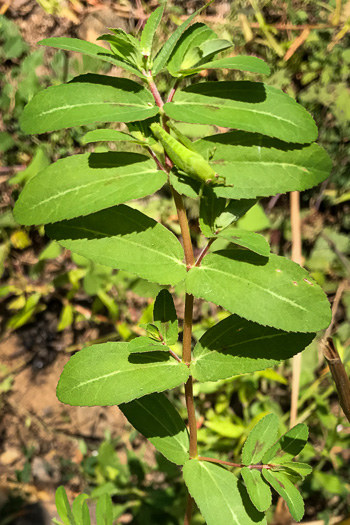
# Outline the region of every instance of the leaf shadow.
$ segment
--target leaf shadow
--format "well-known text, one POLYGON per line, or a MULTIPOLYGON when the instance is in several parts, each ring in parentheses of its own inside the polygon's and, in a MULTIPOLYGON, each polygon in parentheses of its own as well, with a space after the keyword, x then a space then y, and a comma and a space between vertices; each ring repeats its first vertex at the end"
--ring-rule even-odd
POLYGON ((241 497, 242 503, 249 517, 252 521, 253 522, 257 523, 261 523, 264 517, 264 513, 259 512, 255 507, 251 501, 248 494, 247 490, 243 483, 239 480, 237 486, 241 497))
POLYGON ((68 84, 77 83, 87 83, 97 85, 101 85, 108 86, 124 91, 132 93, 138 93, 146 89, 140 84, 128 79, 90 73, 86 73, 78 76, 72 79, 68 84))
MULTIPOLYGON (((144 162, 149 159, 144 155, 138 153, 128 152, 103 152, 99 153, 91 153, 88 158, 88 163, 89 167, 93 169, 116 168, 133 164, 140 162, 144 162)), ((114 182, 112 178, 110 182, 114 182)))
POLYGON ((215 252, 215 254, 235 261, 254 265, 255 266, 265 266, 268 262, 270 258, 258 254, 247 249, 241 248, 233 247, 224 250, 220 250, 215 252))
POLYGON ((233 100, 246 103, 260 103, 267 99, 266 90, 264 84, 259 82, 241 81, 227 81, 222 83, 214 82, 209 82, 191 85, 182 91, 187 92, 196 93, 204 96, 218 98, 222 98, 226 100, 233 100))

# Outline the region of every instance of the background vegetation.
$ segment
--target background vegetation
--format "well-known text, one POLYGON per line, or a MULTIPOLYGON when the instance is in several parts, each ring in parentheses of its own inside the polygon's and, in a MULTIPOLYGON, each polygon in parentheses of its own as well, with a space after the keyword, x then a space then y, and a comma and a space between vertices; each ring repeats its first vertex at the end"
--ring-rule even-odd
MULTIPOLYGON (((35 42, 47 36, 78 36, 92 41, 110 25, 137 32, 158 2, 118 2, 40 0, 37 4, 32 0, 1 4, 0 27, 0 179, 2 199, 0 214, 0 308, 2 335, 0 361, 0 525, 15 523, 45 523, 38 513, 46 500, 50 503, 55 486, 65 483, 71 496, 85 489, 94 497, 106 491, 113 496, 116 523, 151 524, 181 524, 185 491, 179 482, 178 469, 152 450, 113 408, 92 413, 73 411, 53 400, 58 375, 70 354, 88 344, 107 340, 128 341, 137 334, 136 322, 151 321, 152 302, 160 287, 121 271, 116 272, 66 252, 46 238, 42 228, 22 228, 14 222, 11 209, 24 185, 52 160, 91 148, 83 144, 82 135, 93 127, 61 131, 37 137, 24 135, 17 122, 25 104, 40 90, 88 71, 121 73, 97 60, 35 46, 35 42)), ((333 174, 322 186, 301 194, 302 233, 304 265, 327 292, 334 309, 331 336, 350 372, 350 213, 349 123, 350 1, 321 2, 314 0, 238 0, 232 3, 217 1, 206 11, 205 20, 222 37, 234 41, 234 54, 251 54, 264 58, 273 71, 267 82, 288 92, 311 112, 320 128, 319 141, 333 160, 333 174)), ((310 430, 309 443, 299 459, 314 466, 314 472, 300 486, 307 507, 304 522, 349 523, 350 427, 340 410, 337 395, 320 347, 321 336, 303 353, 298 422, 306 422, 310 430)), ((280 418, 282 432, 289 426, 291 363, 272 369, 215 383, 195 385, 199 411, 199 442, 237 458, 247 434, 263 413, 275 412, 280 418)), ((265 234, 276 254, 291 255, 291 238, 288 195, 264 199, 242 221, 241 227, 265 234)), ((140 201, 145 212, 160 221, 167 220, 175 234, 180 232, 169 193, 140 201)), ((167 2, 166 17, 161 33, 161 40, 202 2, 167 2)), ((215 307, 196 302, 194 336, 198 337, 224 315, 215 307)), ((197 221, 198 211, 190 200, 186 201, 198 252, 202 249, 197 221)), ((278 501, 269 522, 288 524, 289 516, 278 501)), ((213 131, 206 126, 188 126, 186 132, 197 138, 213 131)), ((242 73, 224 71, 209 74, 238 79, 242 73)), ((182 312, 183 290, 177 289, 177 308, 182 312)), ((175 401, 184 395, 179 388, 175 401)))

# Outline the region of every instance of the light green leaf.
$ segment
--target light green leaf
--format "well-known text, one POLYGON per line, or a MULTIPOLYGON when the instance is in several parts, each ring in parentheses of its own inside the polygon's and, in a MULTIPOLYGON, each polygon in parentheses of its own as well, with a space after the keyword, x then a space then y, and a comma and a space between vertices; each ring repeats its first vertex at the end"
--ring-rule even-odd
POLYGON ((275 366, 281 361, 289 358, 301 351, 310 344, 315 334, 290 333, 257 324, 243 319, 236 315, 232 315, 210 328, 199 340, 194 349, 194 359, 191 364, 191 372, 198 381, 213 381, 268 368, 275 366))
POLYGON ((20 123, 24 132, 37 134, 77 126, 99 122, 127 122, 146 119, 156 115, 159 109, 155 104, 153 97, 148 90, 131 80, 92 74, 87 74, 77 77, 69 83, 51 87, 39 92, 29 103, 25 108, 20 119, 20 123))
POLYGON ((235 131, 227 133, 215 135, 195 142, 196 150, 205 158, 210 158, 209 163, 225 181, 226 186, 218 185, 213 188, 217 196, 238 199, 272 195, 297 190, 301 191, 314 186, 325 180, 330 174, 332 163, 326 152, 316 144, 308 145, 288 144, 281 141, 246 132, 235 131))
POLYGON ((228 57, 207 62, 196 67, 192 68, 192 72, 198 72, 205 69, 216 69, 220 68, 231 69, 242 71, 246 71, 260 74, 269 75, 270 73, 270 69, 266 63, 262 59, 252 56, 238 56, 234 57, 228 57))
POLYGON ((288 331, 303 332, 312 332, 326 328, 331 320, 330 305, 323 291, 316 283, 312 281, 308 273, 298 265, 282 257, 271 254, 268 259, 244 250, 226 250, 226 251, 210 254, 205 257, 200 267, 193 267, 186 273, 186 291, 196 297, 202 298, 224 307, 231 312, 258 323, 288 331))
POLYGON ((192 21, 199 13, 211 4, 215 0, 211 0, 196 11, 181 24, 172 34, 166 41, 162 48, 160 50, 155 58, 153 67, 152 72, 154 76, 158 74, 165 66, 177 43, 181 36, 192 21))
POLYGON ((271 446, 274 442, 277 436, 279 423, 278 418, 275 414, 271 413, 259 420, 259 421, 250 432, 242 450, 242 463, 245 465, 255 465, 259 463, 265 453, 271 446))
POLYGON ((130 342, 128 348, 129 352, 141 353, 146 352, 159 351, 163 351, 168 352, 169 348, 165 345, 164 345, 159 341, 157 341, 146 336, 137 337, 130 342))
POLYGON ((270 253, 270 247, 268 242, 263 236, 256 233, 243 230, 234 227, 230 227, 218 233, 215 237, 226 239, 230 242, 237 245, 244 247, 264 257, 268 257, 270 253))
POLYGON ((219 231, 227 227, 231 224, 237 221, 244 215, 258 202, 254 199, 243 199, 241 200, 230 200, 228 204, 222 214, 215 220, 215 226, 219 231))
POLYGON ((266 480, 286 502, 291 514, 294 519, 299 522, 302 518, 304 514, 304 503, 301 495, 299 492, 290 481, 287 476, 280 472, 272 472, 271 470, 263 469, 262 472, 263 475, 266 480))
POLYGON ((244 486, 240 484, 234 474, 219 466, 209 462, 192 459, 184 464, 183 473, 185 482, 191 495, 194 499, 205 520, 208 525, 228 524, 233 525, 255 525, 259 524, 266 525, 266 520, 265 516, 257 511, 252 504, 244 486))
POLYGON ((187 122, 216 125, 239 129, 278 138, 287 142, 305 143, 314 141, 317 137, 317 128, 310 114, 285 93, 271 86, 256 82, 242 81, 233 82, 226 81, 222 82, 210 82, 195 84, 177 92, 172 102, 164 104, 164 111, 170 118, 187 122))
POLYGON ((286 461, 280 466, 287 470, 287 472, 291 471, 294 473, 296 473, 303 479, 307 476, 312 473, 312 467, 309 465, 304 463, 288 461, 286 461))
POLYGON ((101 60, 122 68, 132 73, 142 79, 146 77, 134 67, 121 59, 117 59, 113 53, 102 47, 90 42, 74 38, 60 37, 53 37, 39 41, 38 44, 52 47, 57 49, 61 49, 69 51, 78 52, 101 60))
POLYGON ((176 343, 178 339, 178 321, 172 296, 169 291, 164 289, 159 292, 155 301, 153 313, 154 324, 158 329, 166 344, 168 345, 172 345, 176 343))
POLYGON ((10 179, 8 183, 11 185, 18 184, 25 184, 28 182, 42 170, 50 164, 50 160, 45 151, 44 147, 38 147, 30 163, 25 170, 21 171, 16 175, 10 179))
POLYGON ((98 263, 117 269, 128 271, 152 282, 175 285, 186 277, 186 269, 183 260, 184 256, 182 246, 174 235, 162 225, 138 211, 124 205, 120 205, 88 216, 58 223, 46 227, 47 235, 58 242, 63 246, 98 263))
POLYGON ((72 509, 73 515, 77 525, 90 525, 91 522, 90 519, 88 507, 85 501, 90 497, 86 494, 79 494, 75 499, 72 504, 72 509))
POLYGON ((186 381, 189 375, 189 371, 186 365, 177 361, 163 352, 153 352, 141 354, 135 354, 128 351, 128 343, 106 343, 85 348, 73 356, 65 366, 57 387, 57 396, 61 402, 76 406, 95 406, 116 405, 128 402, 154 392, 158 392, 173 388, 186 381))
MULTIPOLYGON (((193 24, 188 28, 186 30, 178 41, 170 58, 167 67, 171 75, 176 77, 181 76, 183 68, 190 59, 189 51, 195 49, 199 52, 200 50, 198 46, 204 42, 217 37, 214 31, 204 24, 199 22, 193 24)), ((202 51, 199 56, 199 60, 202 56, 202 51)))
POLYGON ((147 21, 142 32, 140 41, 140 45, 141 51, 143 55, 150 56, 152 51, 154 36, 161 20, 164 12, 165 4, 159 7, 152 12, 147 21))
POLYGON ((262 231, 266 229, 271 227, 271 223, 265 212, 265 211, 261 204, 258 202, 250 208, 244 216, 239 219, 236 225, 237 227, 245 230, 257 232, 262 231))
POLYGON ((76 525, 68 500, 66 492, 64 487, 60 486, 56 491, 55 496, 55 500, 56 508, 60 518, 65 525, 76 525))
POLYGON ((64 329, 72 324, 74 319, 74 314, 73 307, 71 303, 67 303, 62 308, 57 328, 57 332, 64 330, 64 329))
POLYGON ((123 405, 119 407, 132 425, 154 445, 156 449, 164 455, 168 460, 180 465, 184 464, 189 458, 189 439, 188 432, 183 420, 178 412, 164 394, 152 394, 123 405))
POLYGON ((302 423, 295 426, 283 435, 279 439, 263 456, 262 461, 265 464, 271 463, 276 464, 283 464, 288 462, 301 452, 307 443, 308 435, 308 429, 306 425, 302 423))
POLYGON ((158 169, 153 160, 143 155, 129 152, 109 152, 105 153, 90 153, 68 157, 60 160, 48 167, 30 181, 22 191, 15 207, 14 213, 17 221, 25 225, 40 224, 45 224, 89 214, 133 199, 137 199, 153 193, 163 186, 166 181, 166 174, 158 169))
POLYGON ((268 484, 263 478, 260 470, 256 469, 249 469, 247 466, 241 469, 241 474, 245 483, 249 496, 252 502, 259 512, 265 512, 270 506, 272 502, 272 498, 271 491, 268 484))
POLYGON ((111 129, 98 129, 91 131, 86 134, 83 139, 85 144, 95 142, 106 142, 125 141, 130 142, 141 145, 145 145, 145 142, 137 139, 131 135, 127 133, 121 132, 117 130, 111 129))
POLYGON ((111 498, 109 494, 102 494, 99 498, 97 502, 96 509, 96 520, 98 525, 113 525, 113 507, 111 498))

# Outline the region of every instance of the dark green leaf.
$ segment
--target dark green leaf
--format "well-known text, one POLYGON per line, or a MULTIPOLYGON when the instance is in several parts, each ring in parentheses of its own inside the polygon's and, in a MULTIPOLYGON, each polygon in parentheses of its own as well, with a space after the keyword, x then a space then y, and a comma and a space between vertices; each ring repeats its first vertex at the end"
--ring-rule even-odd
POLYGON ((194 360, 191 366, 191 371, 196 379, 202 381, 214 381, 269 368, 301 351, 310 344, 315 334, 290 333, 257 324, 241 318, 236 315, 232 315, 214 326, 203 335, 195 347, 194 352, 194 360))
POLYGON ((283 435, 279 439, 263 456, 262 461, 265 464, 271 463, 274 464, 281 464, 288 462, 301 452, 307 443, 308 435, 308 429, 306 425, 302 423, 295 426, 283 435))
POLYGON ((268 257, 270 253, 270 247, 267 241, 263 236, 256 233, 244 230, 239 229, 234 227, 230 227, 220 232, 215 236, 222 239, 227 239, 231 243, 244 247, 264 257, 268 257))
POLYGON ((65 366, 57 387, 57 396, 61 402, 76 406, 95 406, 116 405, 134 400, 148 394, 173 388, 186 381, 189 375, 189 371, 186 365, 177 361, 163 352, 152 352, 140 354, 131 353, 128 349, 128 343, 106 343, 85 348, 73 356, 65 366))
POLYGON ((220 466, 204 461, 200 461, 193 459, 185 463, 183 470, 184 479, 190 494, 194 499, 205 520, 208 525, 228 524, 233 525, 266 525, 266 518, 254 508, 243 485, 238 482, 236 476, 220 466))
POLYGON ((171 345, 175 344, 178 339, 178 322, 176 312, 172 296, 168 291, 164 289, 159 292, 156 299, 153 312, 154 324, 158 329, 166 344, 171 345))
POLYGON ((148 90, 131 80, 92 74, 78 76, 69 83, 51 87, 38 93, 25 108, 20 119, 21 128, 27 133, 42 133, 77 126, 99 122, 127 122, 146 119, 157 114, 159 109, 155 104, 153 97, 148 90))
POLYGON ((189 438, 187 429, 180 415, 164 394, 152 394, 123 405, 119 407, 132 425, 152 443, 158 451, 162 453, 168 460, 180 465, 184 464, 189 458, 189 438))
POLYGON ((255 465, 259 463, 267 450, 269 449, 274 442, 277 436, 279 423, 278 418, 275 414, 271 413, 261 419, 254 427, 249 434, 242 451, 242 463, 245 465, 255 465))
POLYGON ((187 122, 218 125, 262 134, 278 138, 287 142, 305 143, 314 141, 317 137, 317 128, 312 118, 304 108, 283 92, 271 86, 256 82, 242 81, 232 82, 210 82, 195 84, 177 92, 174 97, 173 101, 164 105, 165 113, 171 118, 187 122))
POLYGON ((271 254, 268 259, 247 251, 234 249, 207 255, 204 259, 200 267, 193 267, 187 272, 186 279, 187 292, 196 296, 213 302, 245 318, 262 324, 289 331, 304 332, 311 332, 326 328, 331 320, 330 305, 323 291, 316 283, 312 281, 308 273, 298 265, 282 257, 271 254))
POLYGON ((163 15, 165 4, 159 7, 152 12, 147 21, 142 32, 140 42, 140 48, 143 55, 150 56, 152 51, 154 36, 161 20, 163 15))
POLYGON ((141 353, 145 352, 158 351, 163 351, 168 352, 169 348, 165 345, 164 345, 159 341, 157 341, 146 336, 137 337, 130 342, 128 348, 129 352, 141 353))
POLYGON ((153 75, 156 75, 163 69, 167 62, 177 43, 181 36, 192 21, 199 13, 211 4, 215 0, 211 0, 196 11, 181 24, 172 34, 166 41, 162 48, 160 50, 155 58, 154 63, 152 70, 153 75))
POLYGON ((126 270, 152 282, 175 285, 186 277, 186 268, 182 261, 184 256, 182 246, 174 235, 162 225, 138 211, 124 205, 120 205, 88 216, 58 223, 46 227, 47 235, 58 242, 63 246, 98 263, 117 269, 126 270))
POLYGON ((226 199, 218 198, 213 191, 211 187, 205 186, 204 185, 202 198, 200 199, 199 222, 200 227, 203 234, 207 237, 211 237, 215 234, 216 230, 216 221, 218 217, 222 214, 225 209, 226 203, 226 199))
POLYGON ((113 507, 111 498, 109 494, 102 494, 99 498, 97 502, 96 509, 96 520, 98 525, 113 525, 113 507))
POLYGON ((50 46, 57 49, 61 49, 69 51, 78 52, 110 63, 116 66, 124 69, 143 79, 145 76, 134 67, 121 59, 117 59, 114 54, 102 47, 87 41, 73 38, 59 37, 54 37, 42 40, 37 44, 41 45, 50 46))
POLYGON ((191 365, 191 372, 198 381, 215 381, 228 378, 237 375, 273 367, 281 361, 289 358, 302 350, 311 343, 315 334, 290 333, 257 324, 241 318, 236 315, 231 315, 208 330, 200 339, 194 349, 194 359, 191 365))
POLYGON ((15 207, 14 213, 18 222, 26 225, 37 224, 45 224, 89 214, 133 199, 137 199, 153 193, 163 186, 166 181, 165 173, 157 169, 156 165, 152 159, 140 154, 128 152, 108 152, 106 153, 90 153, 68 157, 58 161, 42 171, 27 184, 20 195, 15 207))
POLYGON ((302 497, 299 492, 289 480, 288 477, 281 472, 272 472, 271 470, 263 469, 262 472, 263 475, 266 480, 286 502, 292 516, 296 521, 300 521, 304 514, 304 503, 302 497))
POLYGON ((256 469, 249 469, 247 466, 241 469, 241 474, 245 483, 249 496, 252 502, 259 512, 265 512, 270 506, 272 502, 272 498, 271 491, 267 483, 262 476, 260 470, 256 469))

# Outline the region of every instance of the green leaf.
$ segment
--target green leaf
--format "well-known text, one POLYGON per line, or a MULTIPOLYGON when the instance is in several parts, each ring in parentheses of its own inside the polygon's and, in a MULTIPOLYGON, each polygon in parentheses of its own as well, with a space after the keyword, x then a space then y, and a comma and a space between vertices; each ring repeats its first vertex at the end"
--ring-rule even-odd
POLYGON ((283 464, 288 462, 301 452, 307 443, 308 435, 308 429, 306 425, 302 423, 295 426, 283 435, 279 439, 263 456, 262 461, 265 464, 271 463, 276 464, 283 464))
POLYGON ((109 494, 102 494, 99 498, 97 502, 96 509, 96 520, 99 525, 113 525, 113 507, 111 498, 109 494))
POLYGON ((215 237, 226 239, 232 243, 246 248, 264 257, 268 257, 270 253, 270 247, 268 242, 263 236, 256 233, 243 230, 234 227, 230 227, 218 233, 215 237))
POLYGON ((294 519, 299 522, 302 518, 304 514, 304 503, 301 495, 299 492, 290 481, 287 476, 280 472, 272 472, 271 470, 263 469, 262 472, 263 475, 266 480, 286 502, 291 514, 294 519))
POLYGON ((183 260, 183 249, 177 238, 167 228, 140 212, 124 205, 120 205, 88 216, 61 222, 46 227, 47 235, 53 239, 58 241, 62 246, 101 264, 114 268, 128 271, 152 282, 175 285, 185 278, 186 270, 183 260))
POLYGON ((72 504, 72 509, 73 515, 77 525, 89 525, 91 524, 88 506, 87 507, 86 500, 90 497, 86 494, 79 494, 75 499, 72 504))
POLYGON ((208 525, 228 524, 233 525, 249 525, 266 524, 266 518, 254 508, 243 485, 239 483, 234 474, 219 466, 208 462, 191 459, 184 465, 183 472, 185 482, 191 495, 194 499, 205 520, 208 525))
POLYGON ((128 402, 148 394, 174 388, 187 380, 189 373, 187 366, 177 361, 163 352, 152 352, 141 354, 131 353, 128 349, 128 343, 106 343, 85 348, 73 356, 65 366, 57 387, 57 396, 61 402, 76 406, 95 406, 116 405, 128 402))
POLYGON ((166 344, 168 345, 172 345, 176 343, 178 339, 178 321, 172 296, 167 290, 163 289, 158 294, 154 304, 153 316, 154 320, 154 324, 158 329, 166 344))
POLYGON ((215 381, 272 367, 276 365, 281 361, 289 358, 301 351, 310 344, 316 334, 290 333, 257 324, 243 319, 236 315, 232 315, 210 328, 199 340, 194 349, 194 358, 191 364, 191 372, 198 381, 215 381))
POLYGON ((259 421, 250 432, 242 450, 242 463, 245 465, 255 465, 259 463, 267 450, 269 449, 274 442, 277 436, 279 423, 278 418, 275 414, 271 413, 259 420, 259 421))
MULTIPOLYGON (((187 28, 177 43, 167 65, 168 70, 172 76, 178 77, 182 75, 183 65, 190 60, 189 51, 195 49, 199 51, 200 50, 198 46, 204 42, 216 38, 215 32, 203 23, 195 23, 187 28)), ((201 52, 198 59, 202 58, 202 54, 201 52)), ((195 60, 194 64, 196 64, 195 60)))
POLYGON ((263 478, 260 470, 256 469, 250 469, 247 467, 242 467, 241 474, 245 483, 249 496, 252 502, 259 512, 265 512, 270 506, 272 502, 272 498, 271 491, 268 484, 263 478))
POLYGON ((177 43, 181 36, 192 21, 199 13, 211 4, 215 0, 211 0, 196 11, 181 24, 172 34, 167 40, 156 56, 153 64, 152 72, 154 76, 158 74, 165 66, 177 43))
POLYGON ((65 525, 76 525, 68 500, 66 492, 64 487, 60 486, 56 491, 55 496, 55 500, 56 508, 60 518, 65 525))
POLYGON ((209 163, 225 181, 226 186, 231 185, 233 187, 215 186, 214 190, 217 196, 237 199, 253 198, 259 196, 268 196, 284 192, 297 190, 301 191, 314 186, 325 180, 330 174, 332 163, 326 152, 316 144, 308 145, 288 144, 281 141, 246 132, 235 131, 227 133, 215 135, 195 142, 196 149, 205 159, 210 155, 209 163))
POLYGON ((224 307, 231 312, 258 323, 288 331, 303 332, 312 332, 326 328, 331 320, 330 305, 323 291, 316 283, 312 281, 308 273, 298 265, 291 261, 273 254, 267 259, 247 251, 233 249, 207 255, 204 259, 200 267, 192 267, 186 274, 186 291, 196 297, 202 298, 224 307))
POLYGON ((215 226, 219 231, 229 226, 231 223, 236 222, 244 215, 258 202, 254 199, 243 199, 241 200, 231 200, 221 215, 215 220, 215 226))
POLYGON ((161 20, 164 12, 165 4, 159 7, 152 12, 147 21, 142 32, 140 41, 140 45, 141 51, 143 55, 150 56, 152 51, 154 36, 161 20))
POLYGON ((118 67, 120 67, 132 73, 142 79, 146 78, 142 73, 122 59, 117 59, 113 53, 102 47, 87 41, 74 38, 60 37, 53 37, 39 41, 38 44, 52 47, 57 49, 61 49, 69 51, 78 52, 110 63, 118 67))
POLYGON ((166 181, 166 174, 158 169, 152 159, 140 154, 128 152, 108 152, 104 153, 88 153, 69 157, 62 159, 51 165, 31 180, 22 191, 14 209, 16 220, 20 223, 28 225, 37 224, 45 224, 89 214, 133 199, 137 199, 153 193, 163 186, 166 181))
POLYGON ((307 476, 312 472, 312 467, 309 465, 304 463, 288 461, 284 461, 282 467, 287 470, 287 472, 291 471, 294 473, 296 473, 303 479, 307 476))
POLYGON ((199 219, 199 223, 202 233, 207 237, 211 237, 215 234, 216 230, 216 221, 220 215, 224 212, 226 204, 226 199, 218 198, 213 191, 211 187, 205 186, 203 188, 203 194, 200 200, 199 219))
POLYGON ((225 81, 223 82, 210 82, 195 84, 176 92, 173 101, 164 105, 164 111, 171 118, 193 123, 211 124, 244 130, 278 138, 287 142, 305 143, 314 141, 317 137, 317 128, 310 114, 285 93, 271 86, 256 82, 242 81, 233 82, 225 81))
POLYGON ((165 345, 164 345, 159 341, 157 341, 146 336, 137 337, 130 342, 128 348, 129 352, 141 353, 146 352, 159 351, 163 351, 168 352, 169 348, 165 345))
POLYGON ((153 97, 148 90, 131 80, 92 74, 88 74, 77 77, 69 83, 51 87, 38 93, 25 108, 20 119, 20 123, 24 132, 38 134, 66 128, 99 122, 127 122, 146 119, 156 115, 159 109, 155 104, 153 97))
POLYGON ((45 151, 44 147, 38 147, 30 163, 25 170, 21 171, 16 175, 9 180, 9 185, 18 184, 26 184, 36 175, 50 164, 50 160, 45 151))
POLYGON ((123 405, 119 407, 132 425, 154 445, 156 449, 160 452, 170 461, 181 466, 189 459, 189 439, 188 432, 183 420, 178 412, 173 405, 164 394, 152 394, 123 405))
POLYGON ((131 135, 114 129, 97 129, 92 131, 91 131, 86 134, 83 139, 85 144, 95 142, 106 142, 125 141, 130 142, 141 145, 145 145, 145 142, 137 139, 131 135))
POLYGON ((242 71, 246 71, 260 74, 269 75, 270 73, 270 69, 266 63, 262 59, 252 56, 238 56, 234 57, 228 57, 204 63, 199 66, 192 68, 192 73, 198 72, 205 69, 216 69, 220 68, 231 69, 242 71))

